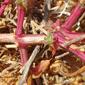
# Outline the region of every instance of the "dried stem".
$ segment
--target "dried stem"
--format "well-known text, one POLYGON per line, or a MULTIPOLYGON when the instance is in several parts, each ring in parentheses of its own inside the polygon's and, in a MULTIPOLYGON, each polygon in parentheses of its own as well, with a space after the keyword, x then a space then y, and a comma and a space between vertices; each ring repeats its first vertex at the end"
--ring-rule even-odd
POLYGON ((23 85, 23 84, 26 80, 30 67, 36 56, 39 51, 40 47, 41 46, 36 46, 35 49, 34 49, 32 54, 27 62, 22 69, 22 77, 20 79, 19 85, 23 85))
POLYGON ((55 55, 55 59, 59 59, 63 57, 68 55, 69 53, 70 52, 66 52, 60 55, 56 56, 55 55))
POLYGON ((0 76, 4 76, 2 75, 4 74, 9 70, 18 66, 20 64, 17 63, 15 64, 13 64, 8 67, 1 72, 0 75, 0 76))
POLYGON ((42 77, 44 81, 44 83, 43 81, 44 85, 48 85, 48 82, 44 74, 43 73, 42 77))
POLYGON ((78 70, 72 73, 65 74, 66 76, 71 77, 76 76, 84 72, 85 70, 85 66, 82 67, 78 70))

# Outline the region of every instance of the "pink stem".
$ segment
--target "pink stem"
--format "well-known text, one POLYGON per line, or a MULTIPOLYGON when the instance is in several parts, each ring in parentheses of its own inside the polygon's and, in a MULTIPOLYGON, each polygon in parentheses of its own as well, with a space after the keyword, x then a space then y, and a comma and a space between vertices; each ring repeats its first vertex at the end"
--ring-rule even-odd
MULTIPOLYGON (((16 39, 15 36, 11 34, 7 34, 7 37, 6 34, 0 34, 0 42, 8 42, 8 43, 10 42, 15 43, 17 40, 19 47, 19 49, 21 57, 21 61, 23 65, 26 63, 28 55, 27 52, 27 44, 37 44, 48 43, 44 40, 45 36, 46 35, 21 35, 23 34, 22 27, 23 29, 23 24, 25 13, 25 11, 23 7, 19 5, 18 6, 18 19, 17 24, 16 35, 16 39), (4 37, 4 41, 3 39, 4 37)), ((85 10, 85 8, 83 8, 78 4, 71 15, 72 16, 69 16, 65 23, 62 25, 62 27, 58 29, 57 33, 54 33, 53 35, 56 40, 56 43, 61 46, 61 44, 65 42, 65 38, 67 37, 68 39, 72 39, 77 37, 81 34, 74 33, 67 31, 67 29, 69 30, 77 21, 82 14, 85 10), (64 28, 63 31, 61 28, 64 28)), ((69 50, 75 54, 80 56, 79 57, 85 60, 83 57, 84 55, 84 53, 82 53, 79 51, 78 51, 74 50, 70 48, 67 50, 69 50), (79 55, 78 53, 79 52, 79 55)), ((60 27, 60 21, 57 21, 55 25, 54 23, 54 27, 55 29, 57 25, 58 26, 60 27)), ((65 46, 64 48, 66 48, 65 46)))
POLYGON ((23 65, 27 62, 28 58, 28 52, 26 48, 20 47, 19 46, 19 50, 21 59, 21 64, 23 65))
POLYGON ((0 43, 15 43, 16 42, 15 37, 13 34, 0 34, 0 43))
POLYGON ((84 35, 85 33, 73 32, 70 31, 65 29, 61 29, 60 31, 63 35, 64 36, 69 38, 69 40, 72 39, 79 37, 80 35, 84 35))
POLYGON ((57 19, 55 23, 52 24, 52 28, 56 30, 60 30, 61 26, 62 23, 60 19, 57 19))
MULTIPOLYGON (((44 44, 44 43, 48 43, 44 39, 46 37, 45 35, 32 35, 32 34, 31 35, 29 34, 29 35, 24 35, 18 38, 17 38, 17 42, 19 43, 19 45, 23 45, 24 44, 24 45, 30 44, 31 45, 31 44, 44 44)), ((0 34, 0 43, 3 43, 4 42, 5 43, 5 42, 8 42, 8 43, 16 43, 16 39, 15 36, 13 34, 0 34), (3 39, 4 38, 4 39, 3 39)), ((62 34, 58 32, 58 34, 54 33, 55 39, 54 39, 59 46, 61 46, 65 42, 65 39, 64 36, 63 37, 61 37, 62 36, 62 34)), ((64 47, 66 49, 72 52, 81 58, 81 59, 85 60, 84 58, 85 53, 77 50, 74 50, 74 49, 68 47, 68 48, 67 47, 64 47)), ((23 59, 22 63, 24 64, 23 62, 25 62, 27 59, 23 59, 23 57, 22 54, 24 53, 22 51, 20 52, 21 53, 21 56, 22 58, 21 59, 23 59)), ((22 48, 23 51, 25 50, 22 48)), ((27 52, 27 49, 26 52, 27 52)), ((25 56, 26 54, 24 56, 25 56)), ((21 50, 21 49, 20 49, 21 50)))
POLYGON ((22 66, 27 62, 28 58, 28 56, 27 49, 22 47, 19 47, 19 49, 21 61, 22 66))
POLYGON ((23 31, 22 32, 24 18, 25 14, 25 9, 21 6, 19 5, 17 6, 18 14, 17 26, 16 33, 17 37, 18 36, 22 35, 23 31))
POLYGON ((45 39, 44 39, 46 36, 42 34, 37 34, 31 35, 33 34, 27 34, 29 35, 24 35, 16 40, 18 41, 16 42, 21 43, 20 45, 24 46, 30 44, 42 44, 46 43, 45 39))
MULTIPOLYGON (((78 37, 81 35, 84 35, 85 33, 82 33, 70 32, 70 30, 72 27, 77 21, 80 17, 85 11, 85 7, 82 7, 80 3, 75 7, 75 8, 72 13, 67 19, 63 25, 59 27, 61 28, 55 33, 54 34, 54 39, 55 39, 57 44, 61 46, 62 46, 62 44, 66 41, 68 41, 78 37)), ((74 49, 68 47, 68 48, 65 46, 63 46, 64 48, 72 52, 76 55, 78 56, 83 60, 85 60, 85 53, 78 50, 74 50, 74 49)), ((58 26, 58 24, 56 23, 58 20, 54 23, 53 28, 55 28, 55 30, 58 26)), ((83 3, 83 2, 82 1, 82 3, 83 3)))
POLYGON ((0 16, 3 14, 4 10, 6 7, 10 2, 10 0, 4 0, 4 1, 1 5, 0 12, 0 16))
POLYGON ((79 3, 75 8, 71 15, 70 15, 62 26, 62 28, 69 30, 71 29, 73 25, 77 22, 80 17, 85 11, 85 7, 82 7, 79 3))
MULTIPOLYGON (((25 10, 23 6, 19 5, 17 6, 18 8, 17 7, 18 11, 18 18, 17 25, 16 34, 16 38, 19 38, 23 33, 23 23, 25 15, 25 10)), ((19 44, 19 50, 21 59, 21 64, 24 65, 28 59, 27 46, 23 45, 25 46, 21 45, 20 44, 21 43, 17 43, 19 44)))
MULTIPOLYGON (((66 42, 65 36, 62 35, 64 34, 57 32, 59 33, 54 33, 54 36, 56 37, 54 37, 56 41, 57 44, 62 47, 68 50, 76 55, 80 58, 85 61, 85 52, 82 52, 77 49, 72 49, 71 47, 67 46, 62 46, 63 43, 66 42)), ((78 37, 77 35, 76 37, 78 37)), ((84 35, 84 34, 83 33, 83 35, 84 35)), ((75 39, 75 36, 74 37, 75 39)))
POLYGON ((78 58, 81 58, 84 62, 85 60, 85 52, 82 52, 78 50, 75 50, 71 48, 69 48, 69 52, 70 51, 78 56, 80 57, 78 58))
MULTIPOLYGON (((19 45, 23 45, 24 44, 25 45, 38 44, 43 44, 47 42, 43 39, 47 36, 46 35, 38 34, 39 35, 35 34, 34 35, 32 34, 24 35, 24 34, 21 36, 16 38, 14 34, 0 34, 0 43, 15 43, 18 44, 19 43, 19 45), (17 43, 17 42, 18 42, 18 43, 17 43)), ((24 47, 25 46, 23 46, 23 47, 24 47)))

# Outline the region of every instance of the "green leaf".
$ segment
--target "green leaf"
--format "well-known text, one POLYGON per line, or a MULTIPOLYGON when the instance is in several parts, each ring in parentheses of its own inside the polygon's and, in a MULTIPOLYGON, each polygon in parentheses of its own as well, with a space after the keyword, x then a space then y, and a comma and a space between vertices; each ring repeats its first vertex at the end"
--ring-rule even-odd
POLYGON ((53 38, 51 33, 50 33, 47 35, 48 36, 43 39, 46 40, 47 43, 50 44, 53 42, 53 38))
POLYGON ((3 0, 0 0, 1 3, 3 0))
POLYGON ((76 62, 80 61, 80 58, 76 58, 76 62))
POLYGON ((23 0, 16 0, 17 5, 18 4, 22 4, 23 2, 23 0))
POLYGON ((27 9, 27 4, 26 0, 16 0, 16 2, 19 6, 20 5, 25 8, 26 11, 27 9))

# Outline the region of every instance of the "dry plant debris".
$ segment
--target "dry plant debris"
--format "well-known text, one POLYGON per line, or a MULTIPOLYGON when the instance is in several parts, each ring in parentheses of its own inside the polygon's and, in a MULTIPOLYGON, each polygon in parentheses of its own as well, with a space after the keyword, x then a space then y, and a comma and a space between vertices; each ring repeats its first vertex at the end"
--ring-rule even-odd
POLYGON ((85 0, 0 0, 0 85, 85 85, 85 0))

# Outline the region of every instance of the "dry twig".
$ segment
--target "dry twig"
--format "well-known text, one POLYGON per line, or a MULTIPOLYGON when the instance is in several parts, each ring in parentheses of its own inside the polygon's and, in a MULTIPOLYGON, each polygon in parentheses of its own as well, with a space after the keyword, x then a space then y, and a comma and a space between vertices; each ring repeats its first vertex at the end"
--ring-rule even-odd
POLYGON ((22 75, 19 82, 19 85, 23 85, 23 84, 26 80, 30 67, 36 56, 39 51, 40 46, 36 46, 32 54, 27 62, 22 69, 22 75))

